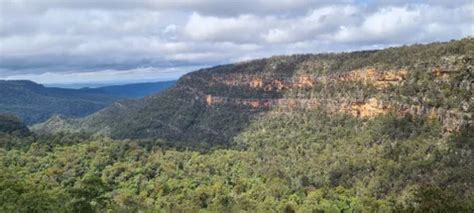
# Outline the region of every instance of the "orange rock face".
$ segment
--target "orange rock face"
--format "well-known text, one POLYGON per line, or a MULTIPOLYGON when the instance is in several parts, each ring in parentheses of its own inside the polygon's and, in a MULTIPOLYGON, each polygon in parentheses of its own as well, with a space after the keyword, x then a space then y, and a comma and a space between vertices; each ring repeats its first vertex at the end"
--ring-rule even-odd
POLYGON ((240 104, 251 107, 252 108, 260 108, 261 105, 264 105, 262 104, 261 103, 262 100, 256 99, 248 99, 246 100, 242 100, 242 102, 240 104))
POLYGON ((206 104, 209 106, 213 105, 212 96, 210 95, 206 95, 206 104))
MULTIPOLYGON (((457 131, 457 127, 461 126, 462 116, 453 112, 444 111, 441 109, 429 108, 419 105, 405 105, 395 102, 385 103, 375 98, 371 98, 367 100, 358 102, 353 102, 343 97, 321 100, 320 99, 304 98, 254 99, 244 99, 236 98, 218 97, 207 95, 204 99, 207 106, 211 106, 221 104, 232 104, 244 106, 254 109, 268 109, 275 108, 275 112, 286 112, 303 109, 303 110, 314 109, 322 107, 330 113, 346 113, 356 117, 367 118, 371 118, 391 112, 395 112, 398 116, 415 115, 427 115, 428 119, 441 121, 445 132, 457 131)), ((268 91, 283 91, 294 88, 308 88, 313 87, 317 84, 326 84, 339 81, 356 81, 373 85, 377 88, 383 89, 388 86, 401 84, 407 79, 408 73, 406 69, 390 70, 380 71, 372 68, 354 70, 343 74, 328 75, 318 77, 314 75, 306 74, 297 75, 293 77, 277 76, 247 75, 228 75, 216 76, 212 78, 212 84, 224 84, 230 86, 239 86, 268 91)), ((435 76, 444 79, 455 73, 455 71, 448 71, 441 67, 435 67, 431 70, 435 76)), ((474 81, 471 81, 470 87, 474 90, 474 81)))
MULTIPOLYGON (((328 110, 328 113, 346 113, 356 117, 365 118, 371 118, 391 112, 396 112, 399 116, 416 115, 426 115, 430 121, 440 120, 443 126, 443 131, 449 133, 459 131, 459 127, 461 126, 463 115, 458 112, 450 111, 434 108, 427 108, 416 105, 398 105, 395 103, 385 103, 375 98, 371 98, 366 101, 360 102, 351 102, 347 100, 331 100, 328 104, 325 100, 326 105, 325 110, 328 110)), ((321 100, 317 99, 303 99, 291 98, 269 99, 249 99, 229 98, 207 95, 206 94, 205 101, 207 106, 209 107, 222 104, 231 104, 249 107, 252 109, 268 109, 275 108, 277 112, 288 112, 294 110, 309 110, 316 109, 321 107, 321 100)))
POLYGON ((294 77, 279 77, 275 76, 265 77, 256 75, 242 76, 229 76, 225 77, 221 76, 213 76, 211 82, 208 83, 212 85, 217 83, 221 83, 228 86, 247 86, 254 89, 262 89, 265 91, 280 91, 292 88, 313 87, 317 80, 316 76, 308 75, 301 75, 294 77))
POLYGON ((308 75, 301 75, 295 78, 294 86, 297 87, 301 88, 306 87, 311 87, 315 85, 316 81, 316 77, 308 75))
POLYGON ((360 81, 366 84, 372 84, 379 88, 384 88, 390 85, 396 85, 400 83, 406 79, 408 72, 404 69, 396 70, 378 71, 372 68, 367 69, 361 69, 352 71, 348 73, 344 74, 339 77, 339 80, 346 81, 360 81))
POLYGON ((445 67, 437 66, 432 69, 432 71, 433 75, 438 78, 442 80, 448 80, 450 76, 458 72, 453 68, 449 67, 445 67))
POLYGON ((379 77, 378 81, 393 81, 397 82, 405 80, 407 78, 408 72, 407 70, 402 69, 400 70, 394 70, 386 71, 381 74, 383 75, 379 77))
POLYGON ((373 68, 368 68, 366 69, 360 69, 336 76, 324 76, 318 77, 314 75, 305 74, 292 77, 274 76, 246 75, 216 76, 212 77, 210 84, 222 83, 228 86, 247 86, 254 89, 262 89, 265 91, 281 91, 293 88, 302 88, 313 87, 319 80, 322 83, 327 82, 322 79, 328 79, 347 81, 360 81, 367 84, 372 84, 380 88, 384 88, 390 85, 395 85, 400 83, 406 79, 408 71, 403 69, 397 70, 380 71, 373 68))
POLYGON ((263 86, 263 80, 261 79, 253 79, 255 80, 251 80, 250 83, 249 82, 251 88, 262 88, 263 86))
MULTIPOLYGON (((206 98, 206 104, 209 106, 228 103, 246 106, 255 109, 261 108, 262 109, 268 109, 274 107, 279 107, 283 109, 289 110, 302 109, 315 109, 320 107, 320 101, 317 99, 226 99, 222 97, 218 97, 207 95, 206 98)), ((343 102, 335 104, 341 107, 334 110, 341 112, 350 114, 357 117, 361 117, 368 118, 376 116, 380 114, 384 114, 390 111, 390 108, 382 105, 377 99, 371 97, 367 102, 357 103, 347 103, 343 102)), ((329 109, 332 111, 334 108, 329 109)))
POLYGON ((235 79, 226 79, 225 81, 224 79, 224 84, 227 85, 231 86, 235 86, 239 85, 239 82, 235 79))
POLYGON ((370 98, 368 101, 364 102, 358 102, 346 105, 341 107, 339 111, 341 112, 348 113, 356 117, 371 118, 381 114, 385 114, 389 112, 390 108, 386 106, 384 106, 375 98, 370 98))
POLYGON ((210 95, 206 95, 205 101, 207 106, 217 105, 218 104, 222 104, 226 102, 225 98, 221 97, 218 97, 210 95))

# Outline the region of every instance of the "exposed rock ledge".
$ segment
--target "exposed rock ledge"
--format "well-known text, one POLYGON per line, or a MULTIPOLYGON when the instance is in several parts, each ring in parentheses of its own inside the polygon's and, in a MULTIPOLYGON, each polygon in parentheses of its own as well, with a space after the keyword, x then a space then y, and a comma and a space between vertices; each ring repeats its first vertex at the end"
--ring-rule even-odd
POLYGON ((295 88, 305 88, 312 87, 318 83, 326 83, 329 81, 359 81, 368 84, 372 84, 379 88, 384 88, 390 85, 397 85, 406 79, 408 73, 405 69, 381 71, 371 68, 364 69, 360 69, 345 73, 326 76, 320 76, 304 74, 300 75, 292 76, 264 75, 244 75, 240 74, 228 75, 213 75, 208 82, 210 86, 221 84, 232 87, 240 86, 241 87, 247 87, 255 89, 262 89, 265 91, 280 91, 295 88))
POLYGON ((394 102, 383 101, 373 97, 366 100, 358 101, 343 99, 336 100, 332 99, 297 99, 291 98, 269 99, 251 99, 231 98, 206 95, 203 99, 208 107, 218 106, 224 104, 230 104, 242 106, 255 110, 266 109, 266 110, 273 109, 276 111, 306 110, 321 108, 327 110, 331 113, 346 113, 356 117, 365 118, 370 118, 389 113, 394 113, 400 116, 413 115, 425 115, 432 119, 437 119, 442 123, 444 131, 449 132, 458 131, 466 121, 462 118, 466 116, 470 117, 470 114, 451 110, 446 110, 439 108, 432 108, 416 105, 407 105, 394 102))

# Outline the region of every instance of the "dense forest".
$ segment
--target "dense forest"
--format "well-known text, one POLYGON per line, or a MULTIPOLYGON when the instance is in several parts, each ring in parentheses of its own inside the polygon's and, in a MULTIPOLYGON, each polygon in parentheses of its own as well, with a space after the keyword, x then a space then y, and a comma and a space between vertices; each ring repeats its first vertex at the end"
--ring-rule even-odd
POLYGON ((81 119, 52 118, 48 122, 34 126, 31 133, 14 117, 0 115, 0 212, 305 212, 474 212, 474 137, 472 111, 474 80, 474 39, 467 38, 458 41, 401 47, 382 50, 335 54, 281 56, 200 70, 184 76, 169 90, 142 99, 117 102, 99 112, 81 119))
POLYGON ((445 139, 441 136, 439 123, 414 118, 378 117, 365 124, 348 116, 329 117, 322 112, 299 113, 296 117, 267 118, 252 126, 236 140, 238 144, 234 149, 217 149, 201 152, 181 147, 175 147, 158 140, 115 140, 83 134, 61 134, 50 136, 21 136, 1 135, 0 166, 0 199, 2 212, 102 212, 108 210, 123 212, 147 211, 186 212, 207 209, 214 212, 245 211, 278 212, 373 212, 377 211, 454 212, 468 212, 474 210, 473 184, 473 161, 471 152, 474 147, 472 131, 464 130, 445 139), (293 126, 301 131, 294 131, 287 126, 293 126))

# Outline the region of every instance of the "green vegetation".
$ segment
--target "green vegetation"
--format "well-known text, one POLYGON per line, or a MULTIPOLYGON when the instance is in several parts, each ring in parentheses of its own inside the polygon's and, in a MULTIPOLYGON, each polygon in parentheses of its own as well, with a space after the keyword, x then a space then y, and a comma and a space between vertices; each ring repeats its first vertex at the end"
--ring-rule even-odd
POLYGON ((19 135, 28 134, 29 132, 28 128, 22 123, 20 119, 15 116, 12 115, 0 114, 0 133, 5 133, 19 135))
POLYGON ((474 145, 473 136, 467 130, 448 139, 441 136, 439 123, 422 118, 398 118, 394 116, 384 116, 369 120, 353 118, 344 115, 328 116, 321 110, 276 117, 270 116, 262 118, 237 137, 235 146, 231 149, 215 149, 204 152, 193 151, 183 147, 177 148, 158 140, 115 140, 83 134, 62 134, 50 136, 20 138, 16 136, 0 137, 0 170, 0 195, 1 211, 6 212, 48 211, 101 212, 108 210, 127 212, 145 211, 194 211, 205 209, 215 212, 238 211, 261 211, 306 212, 320 211, 333 212, 347 211, 364 212, 369 211, 468 212, 474 210, 472 156, 469 152, 474 145), (14 140, 17 146, 10 146, 14 140))
POLYGON ((56 114, 71 118, 83 117, 100 110, 117 100, 129 98, 139 98, 168 88, 174 85, 175 81, 123 85, 119 86, 111 86, 96 88, 70 89, 43 87, 45 86, 29 81, 8 81, 0 80, 0 113, 9 113, 18 115, 27 125, 43 122, 56 114))
POLYGON ((158 92, 169 88, 173 86, 177 81, 164 81, 162 82, 136 83, 131 84, 111 86, 107 86, 96 88, 86 88, 80 89, 83 91, 92 92, 111 95, 112 96, 117 96, 129 98, 140 98, 157 93, 158 92))
MULTIPOLYGON (((435 108, 440 111, 453 110, 468 114, 472 111, 472 92, 474 39, 468 38, 458 41, 408 46, 375 51, 364 51, 351 53, 281 56, 199 70, 186 75, 179 79, 176 86, 166 91, 144 99, 116 104, 83 119, 60 121, 68 124, 58 128, 57 121, 46 122, 33 128, 39 132, 48 133, 65 131, 99 133, 115 139, 134 139, 159 138, 174 143, 178 142, 190 146, 212 147, 218 145, 229 146, 233 139, 254 120, 271 109, 250 110, 246 107, 227 104, 210 107, 205 106, 205 95, 209 95, 232 98, 261 99, 270 98, 316 98, 325 104, 342 98, 348 101, 364 100, 372 97, 389 102, 397 102, 396 105, 403 107, 416 105, 424 109, 435 108), (271 79, 275 76, 282 77, 292 77, 302 74, 331 77, 360 68, 374 68, 380 71, 395 69, 407 69, 408 79, 400 85, 388 87, 384 90, 378 90, 372 85, 366 85, 359 82, 345 82, 335 81, 324 85, 318 83, 312 88, 268 91, 261 88, 251 88, 247 86, 228 86, 222 80, 212 81, 214 75, 232 78, 241 75, 248 75, 271 79), (437 67, 453 71, 445 81, 434 76, 432 70, 437 67)), ((333 109, 339 105, 326 106, 333 109)))
POLYGON ((70 89, 48 88, 30 81, 0 81, 0 112, 14 114, 18 115, 26 124, 31 124, 45 121, 55 114, 61 114, 70 117, 79 117, 88 115, 105 107, 119 98, 99 93, 92 93, 70 89))
POLYGON ((459 41, 340 54, 302 55, 272 58, 206 69, 186 75, 178 81, 177 85, 162 93, 139 100, 122 101, 83 119, 65 119, 57 117, 33 128, 38 134, 19 134, 9 129, 0 134, 0 212, 272 212, 474 212, 474 140, 472 109, 474 39, 468 38, 459 41), (238 74, 264 77, 281 76, 291 77, 303 74, 332 77, 331 81, 316 84, 309 88, 291 88, 287 90, 268 90, 241 85, 234 86, 211 79, 216 75, 233 76, 238 74), (283 106, 261 108, 229 103, 208 105, 205 98, 208 94, 224 97, 247 99, 283 98, 320 100, 321 108, 290 108, 283 106), (384 87, 358 80, 343 81, 337 76, 358 68, 373 68, 378 71, 397 69, 407 69, 407 78, 384 87), (383 111, 365 117, 338 110, 342 108, 341 101, 363 105, 370 97, 386 103, 388 107, 369 106, 362 110, 383 111), (436 69, 449 72, 442 75, 435 74, 436 69))

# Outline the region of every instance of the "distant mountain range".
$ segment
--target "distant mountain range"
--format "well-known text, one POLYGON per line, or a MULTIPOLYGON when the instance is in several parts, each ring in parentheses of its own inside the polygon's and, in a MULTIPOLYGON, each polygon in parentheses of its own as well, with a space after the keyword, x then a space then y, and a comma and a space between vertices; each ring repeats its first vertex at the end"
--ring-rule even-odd
POLYGON ((13 81, 0 80, 0 113, 17 115, 28 125, 44 121, 56 114, 71 118, 82 117, 95 112, 105 107, 118 100, 127 99, 140 98, 160 91, 168 88, 174 84, 174 81, 132 84, 94 88, 70 89, 47 87, 31 81, 21 80, 11 80, 13 81))
POLYGON ((81 91, 104 94, 115 96, 130 98, 141 98, 145 96, 151 95, 155 93, 168 88, 175 85, 176 81, 165 81, 161 82, 138 83, 121 85, 105 86, 97 88, 86 88, 78 89, 81 91))

